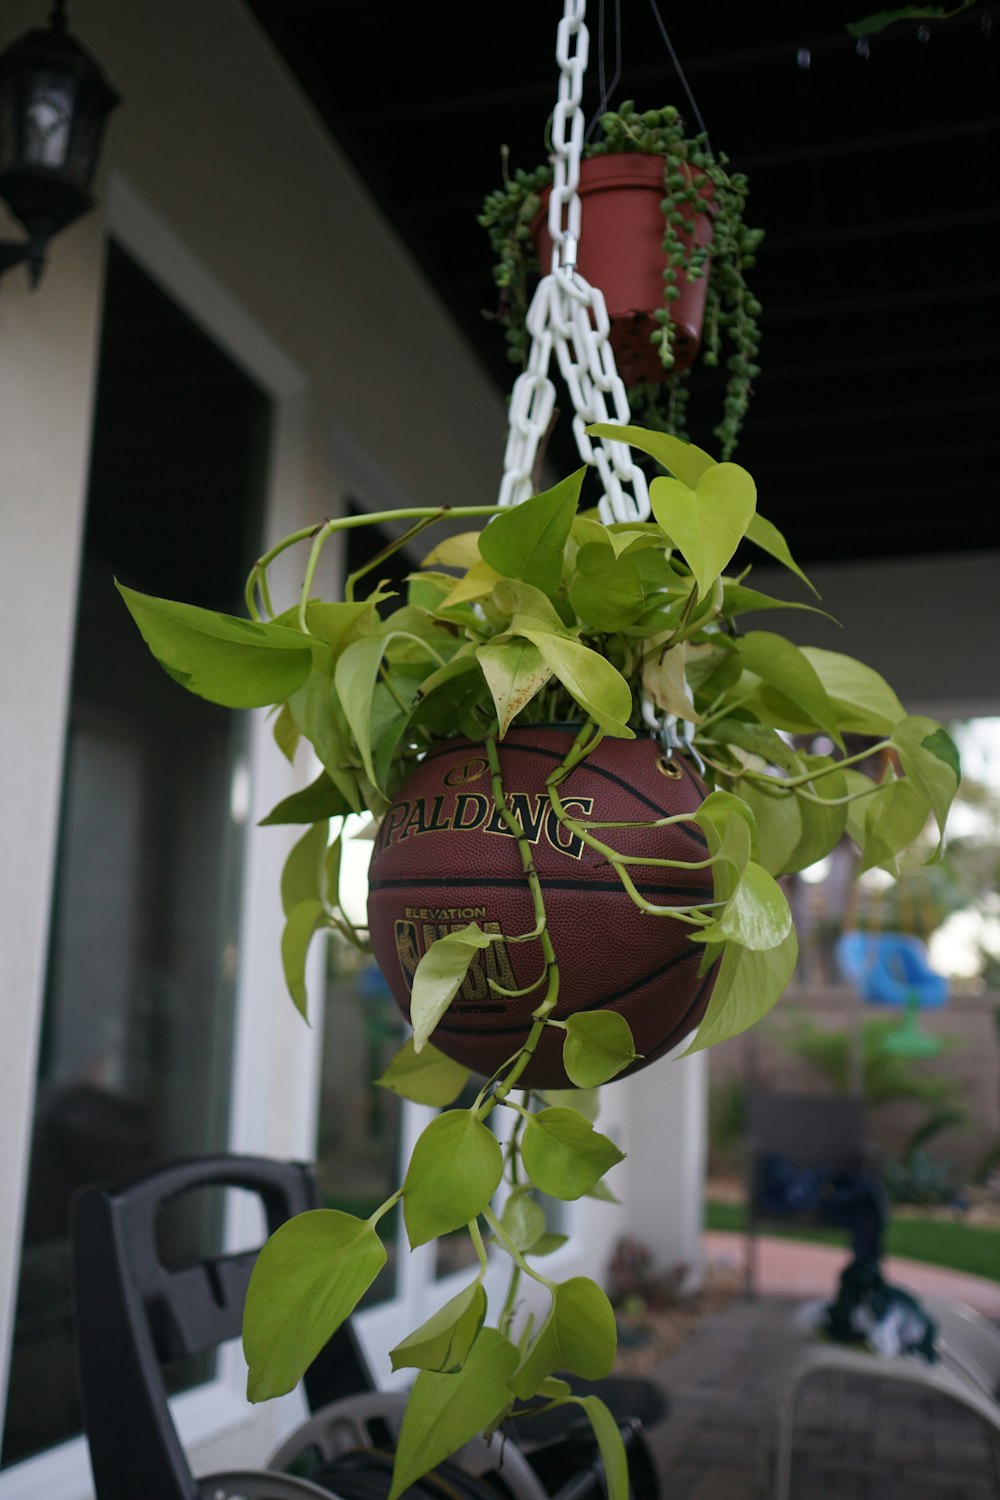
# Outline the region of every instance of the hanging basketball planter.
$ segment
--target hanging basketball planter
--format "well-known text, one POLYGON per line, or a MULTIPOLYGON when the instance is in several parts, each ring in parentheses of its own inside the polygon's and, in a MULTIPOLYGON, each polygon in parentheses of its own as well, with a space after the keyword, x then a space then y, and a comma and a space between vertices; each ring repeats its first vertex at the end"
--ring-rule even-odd
MULTIPOLYGON (((698 355, 707 367, 726 364, 727 380, 715 432, 724 459, 734 451, 751 399, 758 366, 760 305, 746 281, 764 233, 744 224, 747 180, 711 151, 703 134, 690 139, 677 109, 638 111, 630 102, 601 118, 599 138, 584 150, 579 169, 581 220, 577 266, 585 281, 603 291, 611 321, 610 339, 636 420, 682 436, 686 431, 687 376, 698 355)), ((485 201, 480 221, 488 230, 496 259, 494 278, 501 291, 500 319, 506 328, 509 355, 516 364, 526 364, 530 340, 525 321, 533 279, 550 263, 552 246, 546 223, 553 169, 549 166, 517 172, 485 201)))
MULTIPOLYGON (((713 883, 706 838, 693 820, 655 828, 651 821, 696 815, 708 790, 682 755, 667 761, 656 739, 604 740, 566 781, 560 801, 569 818, 562 822, 548 796, 547 779, 570 752, 579 729, 540 725, 513 726, 495 749, 509 808, 524 832, 543 897, 548 937, 559 960, 560 980, 551 1019, 622 1017, 630 1029, 635 1056, 615 1074, 622 1077, 656 1060, 691 1034, 705 1013, 716 976, 715 965, 701 973, 702 952, 679 921, 654 921, 632 899, 605 856, 586 845, 574 821, 632 823, 614 842, 626 857, 678 860, 679 868, 656 865, 634 873, 643 900, 688 909, 712 901, 713 883)), ((510 943, 507 937, 530 932, 536 923, 531 892, 515 837, 495 804, 488 745, 458 739, 431 749, 407 779, 381 823, 369 876, 369 922, 374 955, 400 1007, 409 1015, 413 982, 420 960, 438 939, 475 923, 495 940, 476 953, 449 1008, 432 1033, 436 1048, 487 1078, 499 1071, 530 1032, 547 964, 540 939, 510 943)), ((569 1088, 562 1029, 546 1026, 519 1082, 527 1088, 569 1088)))
MULTIPOLYGON (((274 739, 290 761, 304 738, 322 766, 313 783, 278 804, 264 823, 303 825, 282 872, 282 962, 291 997, 306 1014, 306 951, 321 929, 376 955, 413 1031, 378 1082, 409 1100, 441 1109, 418 1137, 400 1187, 366 1219, 326 1209, 288 1221, 265 1245, 250 1282, 243 1329, 252 1401, 288 1392, 387 1263, 377 1225, 399 1201, 411 1248, 465 1228, 479 1268, 461 1292, 391 1352, 393 1367, 418 1370, 398 1439, 391 1495, 397 1496, 479 1431, 497 1432, 508 1416, 575 1401, 591 1420, 612 1500, 629 1500, 627 1461, 615 1419, 594 1393, 580 1398, 556 1372, 599 1380, 615 1361, 615 1314, 601 1287, 583 1275, 555 1282, 536 1263, 552 1246, 542 1200, 597 1196, 623 1152, 593 1125, 595 1104, 582 1093, 644 1066, 683 1043, 695 1051, 746 1030, 777 1001, 796 963, 796 931, 778 878, 817 862, 848 832, 868 865, 888 865, 930 817, 942 828, 959 781, 956 749, 934 721, 908 715, 878 673, 839 653, 801 648, 771 631, 740 629, 744 613, 790 605, 749 588, 740 547, 758 547, 807 584, 781 533, 758 512, 751 475, 675 437, 631 425, 604 294, 579 271, 578 251, 588 232, 578 190, 587 38, 583 0, 567 0, 559 28, 560 100, 553 118, 554 178, 546 217, 553 258, 525 310, 526 367, 513 386, 499 503, 405 509, 325 521, 278 542, 251 570, 245 619, 120 590, 154 657, 187 690, 229 708, 274 707, 274 739), (323 547, 339 531, 366 524, 408 527, 389 551, 441 520, 479 526, 438 543, 388 614, 382 590, 356 600, 365 569, 347 579, 343 600, 321 601, 312 592, 323 547), (585 467, 541 495, 530 493, 538 449, 554 410, 553 359, 572 394, 576 445, 604 488, 597 512, 578 508, 585 467), (377 821, 368 930, 353 927, 339 892, 344 815, 366 811, 377 821), (274 608, 269 573, 276 559, 299 544, 309 547, 298 603, 274 608), (488 1322, 484 1228, 512 1265, 507 1297, 488 1322), (549 1309, 536 1326, 517 1327, 521 1276, 543 1286, 549 1309), (836 753, 817 755, 790 747, 783 732, 826 737, 836 753), (898 768, 877 783, 860 768, 885 747, 898 768), (497 1110, 510 1112, 504 1146, 486 1123, 497 1110), (876 740, 856 756, 844 752, 846 733, 876 740), (634 448, 664 470, 648 486, 634 448), (568 1085, 578 1092, 537 1100, 527 1091, 568 1085), (471 1106, 457 1104, 475 1072, 482 1080, 471 1106)), ((712 265, 723 266, 735 232, 725 204, 741 187, 692 157, 690 174, 665 168, 678 207, 664 285, 709 263, 696 223, 711 189, 712 265)), ((522 195, 522 239, 539 208, 522 195)), ((702 347, 713 345, 711 280, 702 347)), ((676 343, 665 306, 654 330, 676 343)))

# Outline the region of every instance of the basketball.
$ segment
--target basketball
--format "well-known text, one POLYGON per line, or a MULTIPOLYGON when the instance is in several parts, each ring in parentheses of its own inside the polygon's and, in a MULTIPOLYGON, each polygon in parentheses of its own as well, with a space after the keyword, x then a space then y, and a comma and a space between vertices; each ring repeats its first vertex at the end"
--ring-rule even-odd
MULTIPOLYGON (((656 1061, 690 1034, 706 1012, 716 969, 699 978, 703 947, 690 941, 685 923, 639 910, 604 857, 555 820, 544 783, 572 745, 575 733, 556 726, 515 727, 498 746, 506 799, 528 837, 562 981, 553 1020, 587 1010, 612 1009, 628 1020, 640 1058, 618 1077, 656 1061)), ((443 743, 416 766, 381 823, 370 868, 368 913, 374 956, 398 1004, 407 1016, 414 970, 433 940, 473 923, 506 939, 534 930, 534 910, 517 843, 494 805, 486 747, 463 740, 443 743)), ((464 983, 430 1039, 447 1056, 488 1077, 520 1048, 545 988, 516 999, 497 994, 488 981, 513 991, 537 981, 545 966, 540 943, 500 941, 477 954, 464 983)), ((585 821, 643 822, 698 809, 707 788, 680 754, 667 765, 656 740, 605 740, 559 787, 569 816, 585 821)), ((698 861, 708 857, 705 838, 695 824, 599 831, 596 836, 624 855, 698 861)), ((688 905, 713 898, 712 870, 634 866, 629 872, 642 895, 658 905, 688 905)), ((519 1087, 571 1088, 562 1065, 563 1031, 547 1027, 519 1087)))

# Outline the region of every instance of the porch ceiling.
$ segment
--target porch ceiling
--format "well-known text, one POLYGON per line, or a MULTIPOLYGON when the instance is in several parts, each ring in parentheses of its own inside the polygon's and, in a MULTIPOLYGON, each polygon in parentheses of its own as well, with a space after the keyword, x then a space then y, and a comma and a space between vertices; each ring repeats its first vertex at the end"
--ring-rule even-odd
MULTIPOLYGON (((867 61, 858 55, 844 23, 878 8, 877 0, 778 0, 766 5, 662 0, 661 9, 714 143, 751 177, 751 221, 768 231, 752 284, 764 306, 761 374, 739 458, 757 477, 763 511, 787 531, 799 556, 814 561, 1000 547, 1000 256, 1000 150, 1000 3, 981 3, 918 40, 916 23, 899 24, 871 39, 867 61)), ((487 315, 495 305, 486 237, 475 221, 482 197, 499 179, 499 144, 510 145, 512 166, 537 163, 557 81, 553 50, 559 0, 435 0, 411 6, 396 0, 245 0, 502 391, 512 384, 501 333, 487 315)), ((617 96, 650 105, 684 101, 647 3, 623 0, 623 77, 617 96)), ((563 421, 550 449, 557 466, 573 467, 576 451, 563 421)), ((597 105, 598 6, 593 5, 588 111, 597 105)), ((612 4, 607 3, 608 68, 613 61, 612 4)), ((693 437, 711 447, 710 432, 694 425, 693 437)), ((713 376, 699 376, 691 406, 713 376)))

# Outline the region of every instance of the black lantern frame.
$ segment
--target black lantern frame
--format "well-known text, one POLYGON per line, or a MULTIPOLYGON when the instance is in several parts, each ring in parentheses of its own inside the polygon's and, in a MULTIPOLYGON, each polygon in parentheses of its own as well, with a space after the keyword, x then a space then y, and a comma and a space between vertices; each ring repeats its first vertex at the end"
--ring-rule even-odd
POLYGON ((94 207, 91 187, 97 166, 106 119, 121 99, 93 58, 67 33, 64 0, 56 0, 46 29, 33 29, 0 54, 0 196, 27 232, 26 240, 0 243, 0 273, 17 264, 26 262, 32 286, 38 286, 50 238, 94 207))

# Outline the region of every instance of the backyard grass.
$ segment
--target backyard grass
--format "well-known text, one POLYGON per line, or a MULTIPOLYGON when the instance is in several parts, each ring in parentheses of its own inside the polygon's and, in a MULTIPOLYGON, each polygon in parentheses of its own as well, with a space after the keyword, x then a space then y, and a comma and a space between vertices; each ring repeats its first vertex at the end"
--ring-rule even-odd
MULTIPOLYGON (((931 1219, 889 1219, 886 1249, 891 1254, 1000 1281, 1000 1230, 931 1219)), ((845 1231, 807 1226, 776 1226, 769 1223, 766 1230, 768 1235, 812 1242, 845 1245, 845 1231)), ((742 1205, 709 1201, 706 1205, 705 1228, 716 1230, 742 1231, 746 1224, 742 1205)))

